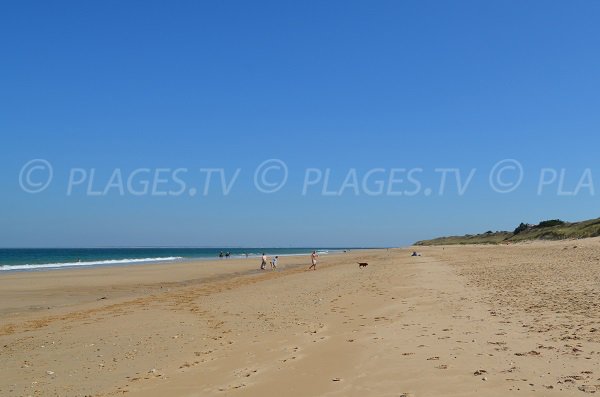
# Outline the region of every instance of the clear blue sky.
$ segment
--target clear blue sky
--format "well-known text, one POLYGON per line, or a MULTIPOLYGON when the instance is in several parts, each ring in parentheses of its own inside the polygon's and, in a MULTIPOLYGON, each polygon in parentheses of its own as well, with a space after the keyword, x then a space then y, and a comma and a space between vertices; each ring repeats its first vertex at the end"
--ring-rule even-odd
POLYGON ((535 222, 549 218, 579 220, 600 216, 600 163, 597 155, 600 142, 600 2, 590 1, 568 2, 548 1, 387 1, 375 2, 337 1, 287 2, 180 1, 10 2, 0 5, 0 246, 212 245, 287 246, 396 246, 433 236, 514 228, 520 221, 535 222), (104 185, 115 167, 127 174, 138 168, 189 168, 186 189, 201 180, 199 168, 220 167, 229 175, 241 167, 239 179, 229 195, 216 194, 159 197, 112 193, 102 197, 86 195, 82 185, 66 196, 67 180, 72 167, 97 170, 97 186, 104 185), (340 185, 349 169, 356 168, 359 175, 373 168, 423 168, 422 188, 433 188, 433 195, 374 197, 349 191, 339 197, 321 196, 318 184, 301 195, 305 167, 330 168, 334 184, 340 185), (596 193, 584 188, 577 196, 556 195, 556 185, 537 195, 540 168, 567 168, 566 189, 572 190, 586 168, 592 169, 596 193), (282 159, 290 170, 287 184, 275 194, 260 194, 252 184, 253 171, 264 159, 282 159), (487 174, 498 160, 519 159, 525 171, 522 185, 510 194, 498 194, 490 189, 487 174), (19 171, 29 160, 40 158, 52 163, 54 179, 44 192, 29 195, 19 187, 19 171), (466 194, 438 194, 436 168, 478 169, 466 194))

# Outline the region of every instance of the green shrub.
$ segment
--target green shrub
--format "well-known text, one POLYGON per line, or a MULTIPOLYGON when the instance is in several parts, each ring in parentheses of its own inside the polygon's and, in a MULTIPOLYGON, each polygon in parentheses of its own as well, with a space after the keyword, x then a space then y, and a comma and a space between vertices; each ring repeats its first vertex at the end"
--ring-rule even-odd
POLYGON ((521 232, 526 231, 529 227, 527 224, 523 223, 522 223, 514 230, 513 234, 516 235, 520 234, 521 232))
POLYGON ((541 222, 535 227, 539 228, 543 228, 557 226, 563 225, 566 223, 565 222, 559 219, 554 219, 556 220, 549 220, 541 222))

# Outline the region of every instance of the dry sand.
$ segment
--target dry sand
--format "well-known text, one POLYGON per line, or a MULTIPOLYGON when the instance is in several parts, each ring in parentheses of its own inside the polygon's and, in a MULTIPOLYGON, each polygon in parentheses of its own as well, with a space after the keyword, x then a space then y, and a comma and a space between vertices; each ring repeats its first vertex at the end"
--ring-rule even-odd
POLYGON ((495 396, 518 395, 530 396, 579 395, 595 391, 600 381, 600 239, 490 247, 442 247, 418 248, 423 256, 410 258, 410 250, 366 251, 322 257, 317 271, 306 271, 308 258, 282 257, 278 271, 257 271, 257 260, 243 260, 37 272, 0 275, 0 396, 9 396, 275 396, 495 396), (371 263, 367 269, 358 269, 358 261, 371 263))

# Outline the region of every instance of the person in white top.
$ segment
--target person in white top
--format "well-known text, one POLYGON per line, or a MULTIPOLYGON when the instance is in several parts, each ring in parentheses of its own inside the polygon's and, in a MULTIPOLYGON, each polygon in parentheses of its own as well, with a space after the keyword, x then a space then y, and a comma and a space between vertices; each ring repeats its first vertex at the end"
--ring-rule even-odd
POLYGON ((262 259, 260 268, 261 270, 265 270, 266 269, 267 261, 267 257, 265 253, 262 254, 262 259))
POLYGON ((311 261, 312 263, 308 270, 312 270, 310 269, 316 270, 316 267, 318 255, 316 252, 317 251, 313 251, 311 255, 311 261))

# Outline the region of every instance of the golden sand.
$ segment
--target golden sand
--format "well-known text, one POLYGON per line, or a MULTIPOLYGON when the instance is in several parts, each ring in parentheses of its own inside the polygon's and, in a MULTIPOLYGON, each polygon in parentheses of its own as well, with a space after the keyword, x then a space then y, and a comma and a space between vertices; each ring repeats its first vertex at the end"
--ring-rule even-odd
POLYGON ((259 271, 257 260, 238 260, 4 274, 0 276, 0 395, 5 396, 295 396, 521 396, 579 395, 600 389, 600 239, 487 247, 419 247, 422 257, 410 257, 411 250, 360 251, 322 257, 317 271, 308 271, 309 257, 281 257, 278 271, 259 271), (368 268, 359 269, 357 262, 369 262, 368 268))

